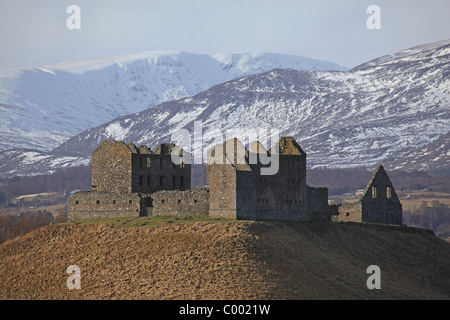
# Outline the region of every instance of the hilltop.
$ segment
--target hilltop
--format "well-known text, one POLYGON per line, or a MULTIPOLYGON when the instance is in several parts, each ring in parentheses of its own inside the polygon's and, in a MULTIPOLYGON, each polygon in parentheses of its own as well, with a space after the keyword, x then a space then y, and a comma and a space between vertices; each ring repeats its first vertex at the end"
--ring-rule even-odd
POLYGON ((147 227, 144 219, 134 226, 120 227, 109 223, 76 224, 60 224, 43 227, 0 245, 0 299, 248 299, 450 299, 450 244, 427 232, 406 232, 395 229, 379 231, 342 223, 297 223, 245 221, 176 223, 147 227), (377 264, 381 270, 381 290, 370 290, 366 288, 367 266, 377 264), (81 268, 81 290, 68 290, 66 268, 75 264, 81 268))

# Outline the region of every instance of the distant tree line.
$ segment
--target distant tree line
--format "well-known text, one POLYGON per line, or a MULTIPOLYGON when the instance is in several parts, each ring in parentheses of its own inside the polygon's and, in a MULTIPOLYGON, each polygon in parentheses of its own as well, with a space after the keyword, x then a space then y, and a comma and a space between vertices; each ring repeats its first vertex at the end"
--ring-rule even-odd
MULTIPOLYGON (((374 172, 364 168, 338 169, 320 167, 307 170, 307 184, 311 186, 320 187, 327 187, 329 191, 329 195, 338 195, 346 193, 354 193, 356 190, 365 189, 374 172)), ((450 177, 446 176, 435 176, 423 171, 414 171, 410 172, 396 170, 387 172, 396 190, 421 190, 426 188, 431 191, 450 193, 450 177)), ((192 174, 191 183, 193 187, 207 185, 206 165, 197 165, 192 167, 192 174)))
MULTIPOLYGON (((307 170, 307 184, 311 186, 321 186, 328 187, 329 195, 337 195, 347 193, 354 193, 356 190, 365 189, 374 172, 363 168, 349 169, 316 168, 307 170)), ((415 171, 409 172, 397 170, 388 171, 389 177, 397 191, 406 190, 420 190, 427 189, 430 191, 450 193, 450 177, 446 176, 435 176, 423 171, 415 171)))
POLYGON ((436 200, 431 201, 431 206, 428 205, 427 201, 423 201, 419 208, 415 208, 411 210, 407 210, 403 212, 403 223, 409 226, 419 227, 433 230, 437 236, 444 238, 450 238, 450 209, 448 205, 441 203, 436 200))
POLYGON ((22 195, 42 193, 55 192, 61 196, 67 198, 71 191, 78 190, 89 190, 91 183, 91 166, 80 166, 61 169, 52 174, 31 176, 16 176, 12 178, 1 181, 0 186, 0 205, 9 203, 16 197, 22 195))
POLYGON ((54 217, 51 212, 45 210, 41 211, 40 210, 36 212, 25 211, 17 215, 0 215, 0 243, 7 241, 16 237, 27 233, 37 228, 54 223, 60 223, 66 221, 66 217, 65 213, 61 213, 54 217))
MULTIPOLYGON (((50 192, 56 192, 61 196, 67 198, 72 191, 77 190, 90 190, 91 184, 91 165, 87 166, 73 167, 59 170, 52 174, 35 176, 15 177, 0 182, 0 205, 9 203, 16 197, 20 195, 50 192)), ((359 189, 364 189, 372 176, 373 172, 363 168, 347 169, 316 168, 307 170, 307 181, 308 185, 317 187, 321 186, 328 187, 329 195, 337 195, 345 193, 353 193, 359 189)), ((396 190, 421 190, 426 188, 431 191, 450 193, 450 176, 435 176, 423 171, 416 171, 410 172, 394 170, 387 172, 396 190)), ((206 165, 192 165, 191 183, 192 187, 203 186, 207 184, 206 165)))

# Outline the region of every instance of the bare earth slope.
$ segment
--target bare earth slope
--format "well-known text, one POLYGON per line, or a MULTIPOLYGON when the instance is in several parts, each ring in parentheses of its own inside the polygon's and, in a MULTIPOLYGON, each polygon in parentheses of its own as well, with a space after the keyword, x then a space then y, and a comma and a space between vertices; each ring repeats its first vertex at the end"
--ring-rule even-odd
POLYGON ((205 222, 154 227, 118 229, 105 224, 87 225, 56 225, 44 227, 0 245, 0 299, 220 299, 450 299, 450 244, 430 234, 395 231, 376 231, 352 225, 329 223, 238 222, 231 223, 205 222), (374 264, 381 268, 381 290, 370 290, 366 287, 367 267, 374 264), (72 264, 81 268, 81 290, 69 290, 65 284, 69 276, 65 271, 72 264))

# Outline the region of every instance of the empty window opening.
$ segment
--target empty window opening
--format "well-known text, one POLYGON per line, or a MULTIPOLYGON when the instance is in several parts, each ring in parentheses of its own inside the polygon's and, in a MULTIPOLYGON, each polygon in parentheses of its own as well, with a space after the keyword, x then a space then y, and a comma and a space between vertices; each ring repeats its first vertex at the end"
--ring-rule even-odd
POLYGON ((139 159, 139 166, 142 167, 143 165, 143 160, 141 156, 139 159))
POLYGON ((391 187, 388 186, 387 189, 386 195, 388 199, 391 199, 391 187))
POLYGON ((134 202, 131 200, 129 200, 129 204, 132 204, 134 202))
POLYGON ((112 203, 115 204, 116 204, 116 200, 113 200, 112 203))
POLYGON ((181 200, 179 198, 178 203, 179 204, 181 204, 181 200))
POLYGON ((158 159, 160 160, 160 168, 162 168, 163 164, 163 159, 162 158, 158 159))
POLYGON ((160 186, 163 186, 163 176, 160 176, 160 186))
POLYGON ((173 176, 173 186, 176 186, 176 176, 173 176))
POLYGON ((348 217, 349 216, 349 212, 346 212, 346 216, 348 217))
POLYGON ((198 201, 196 198, 194 201, 195 204, 199 202, 198 201))
POLYGON ((79 203, 79 201, 77 199, 75 202, 75 205, 78 205, 79 203))
POLYGON ((165 200, 161 200, 161 204, 164 204, 165 200))
POLYGON ((143 177, 141 174, 139 177, 139 185, 142 186, 143 184, 143 177))
POLYGON ((180 185, 183 186, 184 186, 184 176, 180 176, 180 185))
POLYGON ((100 200, 97 200, 96 203, 98 206, 100 204, 100 200))
POLYGON ((150 186, 151 179, 150 175, 147 175, 147 186, 150 186))

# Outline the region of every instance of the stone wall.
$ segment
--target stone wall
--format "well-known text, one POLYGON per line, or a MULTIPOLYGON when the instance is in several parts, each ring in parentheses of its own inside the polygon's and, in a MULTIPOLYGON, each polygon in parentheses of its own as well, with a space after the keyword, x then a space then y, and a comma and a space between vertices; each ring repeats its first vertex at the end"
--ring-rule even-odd
POLYGON ((174 144, 160 144, 157 148, 154 153, 146 146, 137 147, 131 143, 127 145, 120 141, 105 141, 93 152, 92 159, 92 190, 99 191, 141 193, 151 193, 160 190, 173 190, 177 189, 182 190, 189 189, 191 185, 191 165, 186 163, 174 164, 171 155, 174 144))
POLYGON ((165 190, 156 192, 151 195, 153 202, 153 216, 208 216, 209 212, 209 198, 210 193, 208 188, 195 188, 183 191, 179 190, 165 190))
POLYGON ((97 191, 120 192, 132 192, 132 183, 131 179, 132 169, 132 152, 129 146, 120 141, 105 141, 92 153, 92 190, 97 191))
POLYGON ((339 209, 339 221, 367 222, 398 225, 402 225, 402 205, 388 176, 383 167, 380 164, 375 171, 364 192, 360 199, 357 203, 351 205, 347 204, 343 204, 339 209))
POLYGON ((213 164, 208 164, 207 169, 207 175, 208 185, 210 192, 209 216, 212 218, 218 218, 237 219, 236 208, 236 171, 231 165, 213 164))
MULTIPOLYGON (((293 138, 280 138, 278 149, 272 148, 271 158, 277 156, 279 164, 277 173, 270 175, 261 175, 261 169, 264 165, 260 163, 252 163, 249 159, 257 159, 254 151, 250 152, 243 147, 241 143, 235 139, 227 141, 226 144, 234 142, 234 147, 229 148, 224 144, 214 146, 210 151, 208 158, 207 179, 211 193, 210 200, 210 217, 217 218, 274 220, 310 221, 310 214, 307 209, 306 162, 306 155, 293 138), (226 164, 211 164, 210 158, 222 159, 215 154, 216 150, 230 161, 226 164), (243 163, 237 162, 236 150, 245 149, 243 163)), ((257 142, 250 145, 259 153, 267 151, 257 146, 261 145, 257 142)))
MULTIPOLYGON (((310 221, 310 215, 307 209, 307 196, 306 173, 306 154, 302 152, 299 154, 279 154, 279 172, 275 175, 266 177, 271 180, 269 184, 271 192, 274 194, 276 213, 275 211, 272 219, 282 220, 305 221, 310 221)), ((260 176, 263 180, 266 176, 260 176)))
POLYGON ((171 148, 167 147, 173 145, 161 144, 154 153, 148 152, 143 147, 139 148, 140 152, 133 155, 132 178, 132 188, 133 192, 152 193, 161 190, 185 190, 191 188, 191 168, 190 164, 181 163, 177 164, 173 163, 170 152, 171 148))
POLYGON ((383 169, 381 172, 379 169, 370 183, 361 199, 362 205, 362 221, 369 222, 402 225, 402 206, 390 181, 383 169))
POLYGON ((279 171, 274 175, 260 175, 261 165, 250 165, 252 171, 237 171, 237 219, 268 220, 307 221, 311 218, 307 210, 306 179, 306 164, 305 157, 300 155, 279 155, 279 171))
POLYGON ((359 200, 358 202, 351 204, 342 204, 338 209, 339 214, 338 221, 343 222, 362 222, 362 204, 359 200))
POLYGON ((401 207, 395 207, 393 208, 383 200, 378 199, 378 201, 366 200, 361 200, 353 204, 344 204, 338 208, 340 221, 367 222, 401 225, 402 223, 401 207))
POLYGON ((78 193, 69 198, 69 215, 72 219, 96 217, 107 217, 145 215, 153 206, 153 216, 183 216, 190 215, 209 216, 213 218, 302 221, 310 221, 314 215, 327 215, 328 203, 328 192, 326 188, 311 188, 306 185, 306 154, 292 137, 283 137, 267 151, 258 141, 250 144, 251 151, 247 150, 238 139, 232 139, 209 150, 207 170, 208 188, 191 189, 191 165, 182 163, 173 164, 171 154, 175 147, 175 144, 160 144, 153 153, 147 146, 136 147, 132 142, 127 145, 120 141, 104 141, 93 153, 92 192, 78 193), (278 170, 273 175, 262 175, 262 170, 265 166, 273 168, 274 163, 265 164, 252 160, 260 159, 260 155, 278 161, 278 170), (218 160, 214 165, 210 159, 218 160))
POLYGON ((172 161, 170 155, 134 155, 132 175, 132 185, 133 192, 152 193, 161 190, 173 190, 177 189, 182 190, 189 189, 191 180, 190 169, 190 165, 175 165, 172 161))
POLYGON ((151 198, 147 195, 135 193, 102 192, 100 191, 80 191, 70 196, 68 202, 68 220, 72 221, 73 220, 97 218, 104 218, 127 217, 139 216, 144 214, 144 208, 151 207, 151 198))
POLYGON ((311 187, 307 186, 307 210, 312 214, 312 219, 317 220, 330 220, 330 212, 328 204, 328 188, 324 187, 311 187))

